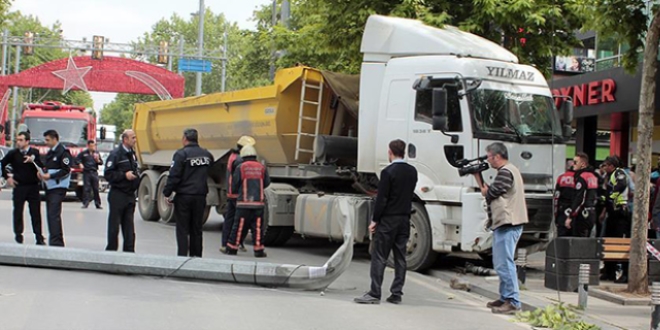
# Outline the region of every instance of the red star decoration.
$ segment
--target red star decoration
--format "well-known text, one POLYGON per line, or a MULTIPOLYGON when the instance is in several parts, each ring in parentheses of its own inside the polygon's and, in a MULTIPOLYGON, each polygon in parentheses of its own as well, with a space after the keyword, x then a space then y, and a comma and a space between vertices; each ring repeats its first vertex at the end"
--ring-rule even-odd
POLYGON ((92 68, 91 66, 78 68, 75 63, 72 57, 69 57, 67 68, 63 70, 53 71, 52 74, 64 80, 64 88, 62 94, 66 94, 68 91, 74 87, 78 87, 80 89, 84 91, 88 91, 86 84, 83 78, 92 68))

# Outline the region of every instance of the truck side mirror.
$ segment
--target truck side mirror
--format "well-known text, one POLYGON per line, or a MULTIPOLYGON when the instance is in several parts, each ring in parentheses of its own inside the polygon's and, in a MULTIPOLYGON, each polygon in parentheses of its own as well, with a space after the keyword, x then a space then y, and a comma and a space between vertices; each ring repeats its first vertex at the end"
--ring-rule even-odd
POLYGON ((561 118, 564 124, 569 124, 572 122, 574 114, 574 105, 572 101, 570 100, 563 100, 561 108, 561 118))
POLYGON ((100 130, 100 138, 101 140, 105 140, 106 136, 106 129, 105 127, 101 127, 100 130))
POLYGON ((432 92, 432 103, 433 125, 433 130, 439 130, 443 132, 447 130, 447 125, 448 121, 447 114, 447 91, 442 88, 435 88, 432 92))

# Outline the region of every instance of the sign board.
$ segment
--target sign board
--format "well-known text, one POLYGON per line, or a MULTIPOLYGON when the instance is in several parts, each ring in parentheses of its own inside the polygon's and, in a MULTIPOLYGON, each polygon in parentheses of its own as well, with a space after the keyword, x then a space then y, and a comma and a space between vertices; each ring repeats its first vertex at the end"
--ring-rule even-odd
POLYGON ((212 71, 212 66, 210 61, 194 59, 190 59, 182 58, 179 62, 179 70, 187 72, 203 72, 208 73, 212 71))

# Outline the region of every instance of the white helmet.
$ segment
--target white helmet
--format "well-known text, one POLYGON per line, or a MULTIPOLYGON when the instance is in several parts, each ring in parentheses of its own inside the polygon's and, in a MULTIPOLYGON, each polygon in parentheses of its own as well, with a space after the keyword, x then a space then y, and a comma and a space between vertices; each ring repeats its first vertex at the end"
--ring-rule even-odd
POLYGON ((244 147, 248 145, 250 145, 252 146, 256 144, 256 142, 254 138, 250 136, 244 135, 240 137, 237 143, 239 146, 244 147))
POLYGON ((257 156, 257 153, 255 149, 252 145, 247 145, 243 147, 240 152, 240 156, 243 158, 252 156, 255 157, 257 156))

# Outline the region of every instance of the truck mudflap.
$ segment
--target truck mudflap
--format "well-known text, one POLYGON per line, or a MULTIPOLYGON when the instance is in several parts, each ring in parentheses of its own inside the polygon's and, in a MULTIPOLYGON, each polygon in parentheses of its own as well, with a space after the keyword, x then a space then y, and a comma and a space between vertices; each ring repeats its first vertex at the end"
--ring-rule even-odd
MULTIPOLYGON (((540 251, 543 251, 551 239, 553 222, 552 194, 526 194, 526 198, 527 210, 529 222, 523 226, 523 232, 518 245, 519 248, 525 248, 529 254, 540 251)), ((485 201, 480 193, 467 193, 463 195, 461 234, 461 251, 470 252, 489 253, 492 247, 492 232, 486 230, 487 216, 487 211, 485 201)))
POLYGON ((317 237, 326 237, 339 241, 344 239, 344 234, 343 221, 338 221, 338 216, 344 217, 345 215, 353 219, 349 222, 352 226, 353 240, 357 243, 362 243, 367 242, 369 238, 368 231, 368 225, 371 218, 372 206, 373 202, 371 198, 362 196, 338 195, 300 194, 296 199, 294 223, 295 231, 302 235, 307 235, 317 237), (346 211, 341 207, 347 207, 346 211))

